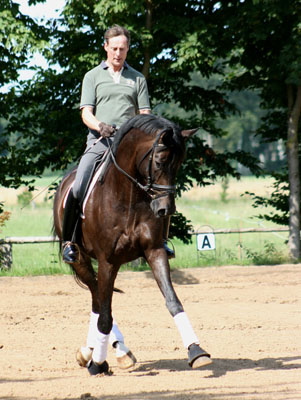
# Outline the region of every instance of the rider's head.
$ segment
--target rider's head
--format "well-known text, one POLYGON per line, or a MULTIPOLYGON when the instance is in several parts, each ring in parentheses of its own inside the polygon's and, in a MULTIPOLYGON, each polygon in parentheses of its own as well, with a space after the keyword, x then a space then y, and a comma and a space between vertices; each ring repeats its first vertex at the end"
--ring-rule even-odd
POLYGON ((129 49, 130 39, 130 35, 129 31, 125 28, 118 25, 114 25, 114 26, 108 29, 105 34, 105 39, 104 48, 107 53, 107 63, 114 71, 118 71, 122 68, 127 56, 127 53, 129 49))

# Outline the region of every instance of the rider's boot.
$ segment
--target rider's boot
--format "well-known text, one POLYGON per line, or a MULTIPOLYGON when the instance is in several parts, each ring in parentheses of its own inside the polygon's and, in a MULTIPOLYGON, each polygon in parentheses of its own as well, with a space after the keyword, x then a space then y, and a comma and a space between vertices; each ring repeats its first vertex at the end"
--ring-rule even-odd
POLYGON ((170 216, 164 218, 163 227, 163 245, 169 259, 175 258, 175 254, 174 250, 169 248, 167 244, 169 232, 170 220, 170 216))
POLYGON ((79 258, 79 254, 78 247, 75 241, 76 231, 79 215, 79 209, 78 200, 74 197, 72 188, 71 187, 65 206, 63 219, 62 238, 62 253, 63 261, 69 264, 72 264, 77 262, 79 258))

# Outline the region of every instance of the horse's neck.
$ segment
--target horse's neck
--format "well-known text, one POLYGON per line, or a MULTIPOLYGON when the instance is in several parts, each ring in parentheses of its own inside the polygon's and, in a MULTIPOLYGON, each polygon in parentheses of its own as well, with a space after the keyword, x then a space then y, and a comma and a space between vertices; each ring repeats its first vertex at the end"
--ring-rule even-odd
MULTIPOLYGON (((124 138, 116 155, 116 162, 119 167, 135 181, 137 178, 137 168, 136 164, 143 155, 146 150, 152 144, 146 145, 143 142, 142 134, 138 132, 137 134, 128 133, 133 136, 124 138), (143 143, 142 149, 139 149, 139 143, 143 143)), ((125 202, 139 201, 139 198, 143 198, 143 192, 138 189, 128 176, 127 176, 117 169, 113 162, 109 170, 105 182, 108 190, 116 196, 120 201, 125 202)))

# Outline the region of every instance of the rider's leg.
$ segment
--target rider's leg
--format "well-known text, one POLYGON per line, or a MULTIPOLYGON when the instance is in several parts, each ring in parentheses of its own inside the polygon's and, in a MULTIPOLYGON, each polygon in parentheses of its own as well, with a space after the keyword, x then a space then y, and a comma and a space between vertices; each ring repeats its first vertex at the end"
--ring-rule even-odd
POLYGON ((94 145, 96 139, 94 135, 89 134, 87 144, 86 151, 82 157, 78 166, 74 183, 72 188, 69 193, 64 212, 62 235, 63 247, 63 261, 70 264, 75 263, 78 259, 78 253, 76 243, 76 230, 79 219, 80 209, 80 205, 83 201, 88 187, 94 172, 96 163, 100 160, 107 147, 103 140, 94 145))
POLYGON ((78 200, 74 196, 72 187, 71 189, 65 205, 64 212, 62 232, 63 261, 67 263, 72 264, 76 262, 78 258, 78 253, 77 248, 75 244, 76 240, 76 226, 78 222, 79 216, 79 209, 78 200))
POLYGON ((169 232, 170 220, 170 216, 164 218, 163 227, 163 245, 169 259, 174 258, 175 258, 175 254, 174 250, 170 249, 167 244, 169 232))

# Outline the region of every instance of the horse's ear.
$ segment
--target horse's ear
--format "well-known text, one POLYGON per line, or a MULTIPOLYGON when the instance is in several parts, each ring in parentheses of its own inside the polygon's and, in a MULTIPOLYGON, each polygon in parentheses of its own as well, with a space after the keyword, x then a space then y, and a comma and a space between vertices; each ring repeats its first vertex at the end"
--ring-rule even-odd
POLYGON ((167 129, 162 135, 159 142, 168 147, 173 145, 174 144, 173 139, 173 130, 171 129, 167 129))
POLYGON ((198 128, 194 128, 196 129, 186 130, 181 131, 181 134, 184 139, 187 139, 197 132, 200 129, 198 128))

